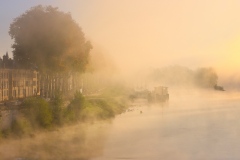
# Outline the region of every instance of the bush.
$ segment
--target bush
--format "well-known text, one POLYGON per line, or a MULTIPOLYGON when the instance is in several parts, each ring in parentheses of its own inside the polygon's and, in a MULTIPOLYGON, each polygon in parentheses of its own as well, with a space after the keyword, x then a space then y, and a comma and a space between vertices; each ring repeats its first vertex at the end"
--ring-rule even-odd
POLYGON ((113 99, 101 98, 97 97, 86 100, 82 95, 81 93, 77 92, 75 95, 75 97, 70 103, 64 113, 66 121, 73 122, 81 120, 82 121, 92 121, 98 119, 107 119, 115 117, 116 114, 122 113, 125 109, 126 108, 117 101, 113 99))
POLYGON ((49 105, 46 101, 40 101, 40 103, 38 105, 37 112, 37 116, 36 116, 38 124, 39 124, 43 127, 45 128, 51 126, 53 120, 52 113, 51 109, 49 105))
POLYGON ((15 118, 12 122, 11 127, 11 132, 16 135, 19 136, 23 136, 23 135, 28 133, 28 134, 30 133, 32 129, 31 128, 30 122, 24 117, 19 117, 15 118))
POLYGON ((109 119, 115 117, 115 115, 123 112, 126 108, 123 104, 119 99, 119 97, 111 98, 105 98, 97 97, 86 100, 80 92, 74 94, 74 98, 67 107, 68 108, 63 108, 63 101, 61 95, 56 95, 54 99, 50 102, 48 102, 44 99, 39 97, 33 97, 25 99, 21 105, 22 109, 13 120, 10 127, 0 131, 0 137, 8 137, 12 135, 22 136, 27 134, 31 134, 34 129, 43 128, 48 128, 54 125, 62 125, 63 123, 70 122, 72 123, 80 121, 88 121, 92 122, 96 120, 109 119))
POLYGON ((88 101, 94 106, 99 108, 103 111, 99 113, 98 116, 99 118, 104 119, 109 118, 113 118, 115 115, 113 109, 107 102, 105 99, 96 99, 88 101))
POLYGON ((30 121, 32 126, 35 127, 36 125, 41 127, 46 128, 50 127, 52 124, 53 119, 52 110, 50 107, 49 103, 43 99, 39 97, 35 97, 33 98, 29 98, 24 101, 22 105, 25 107, 24 113, 26 118, 30 121))
POLYGON ((117 114, 121 114, 123 112, 127 109, 127 106, 125 101, 121 99, 121 100, 108 99, 108 102, 110 106, 111 106, 113 110, 115 115, 117 114))
POLYGON ((89 121, 93 122, 95 120, 99 119, 99 116, 103 111, 100 107, 92 105, 91 103, 87 102, 86 102, 83 109, 82 110, 80 114, 81 120, 84 121, 89 121))
POLYGON ((56 94, 56 95, 51 104, 52 110, 53 123, 57 125, 62 125, 63 123, 63 102, 62 95, 60 94, 56 94))
POLYGON ((80 113, 83 108, 85 102, 85 98, 83 96, 80 92, 76 92, 74 96, 74 98, 67 107, 66 112, 65 110, 64 116, 66 120, 72 122, 80 120, 80 113))

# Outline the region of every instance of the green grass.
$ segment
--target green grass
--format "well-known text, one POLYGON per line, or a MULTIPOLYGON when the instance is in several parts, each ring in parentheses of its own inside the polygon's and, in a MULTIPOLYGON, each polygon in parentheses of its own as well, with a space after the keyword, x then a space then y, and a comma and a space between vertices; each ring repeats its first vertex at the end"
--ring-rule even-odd
POLYGON ((104 120, 111 119, 115 117, 115 115, 119 114, 126 110, 126 101, 123 100, 125 96, 122 96, 123 91, 118 91, 113 89, 107 91, 106 94, 101 95, 94 97, 89 98, 85 98, 81 93, 77 92, 74 97, 70 102, 69 105, 63 108, 63 101, 60 95, 55 97, 51 102, 48 102, 44 99, 40 97, 33 97, 25 99, 22 105, 23 109, 14 117, 10 126, 0 131, 0 137, 18 136, 31 135, 35 130, 42 129, 48 130, 54 128, 58 127, 65 124, 81 122, 93 122, 99 120, 104 120), (115 93, 111 94, 112 90, 115 93))

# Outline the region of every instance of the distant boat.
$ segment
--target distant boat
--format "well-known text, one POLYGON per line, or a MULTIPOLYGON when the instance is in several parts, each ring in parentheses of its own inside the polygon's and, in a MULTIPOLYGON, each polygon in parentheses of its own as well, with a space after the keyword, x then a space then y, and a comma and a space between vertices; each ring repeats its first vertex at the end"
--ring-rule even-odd
POLYGON ((152 92, 151 91, 148 97, 148 101, 151 102, 164 102, 169 100, 169 98, 168 87, 160 86, 157 87, 156 86, 152 92))
POLYGON ((153 91, 150 91, 146 89, 144 90, 135 90, 133 94, 128 97, 133 101, 136 99, 145 99, 149 101, 147 102, 164 102, 169 100, 169 98, 168 87, 160 86, 156 87, 155 87, 153 91))

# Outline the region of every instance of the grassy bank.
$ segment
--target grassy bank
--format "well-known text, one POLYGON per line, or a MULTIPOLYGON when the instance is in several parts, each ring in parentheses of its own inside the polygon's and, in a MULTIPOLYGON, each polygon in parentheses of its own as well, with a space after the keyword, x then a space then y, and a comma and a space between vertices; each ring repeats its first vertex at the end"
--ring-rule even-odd
POLYGON ((61 95, 57 95, 55 98, 50 101, 46 101, 46 100, 40 97, 33 97, 25 99, 21 105, 22 109, 16 114, 11 118, 11 122, 9 126, 1 129, 0 134, 0 139, 15 137, 34 136, 37 131, 42 130, 46 131, 50 130, 54 130, 60 127, 81 122, 88 122, 92 123, 99 120, 105 120, 110 119, 115 117, 115 115, 119 114, 126 110, 126 102, 124 99, 125 96, 122 94, 108 94, 112 91, 109 90, 98 96, 89 97, 85 97, 79 92, 75 93, 74 97, 67 106, 64 106, 65 99, 64 101, 61 95))

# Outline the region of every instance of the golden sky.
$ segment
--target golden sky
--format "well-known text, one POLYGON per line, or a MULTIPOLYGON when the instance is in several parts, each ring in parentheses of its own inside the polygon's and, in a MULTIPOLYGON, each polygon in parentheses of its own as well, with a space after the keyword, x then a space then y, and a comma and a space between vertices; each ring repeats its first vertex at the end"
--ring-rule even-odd
POLYGON ((225 70, 237 70, 240 65, 238 61, 240 49, 240 1, 212 0, 180 0, 152 0, 148 1, 144 0, 121 0, 117 1, 109 0, 92 0, 82 12, 78 5, 74 5, 72 9, 73 17, 77 19, 82 27, 88 38, 105 48, 114 58, 117 64, 123 69, 127 68, 134 69, 140 67, 159 67, 167 65, 183 65, 193 67, 211 66, 217 68, 224 67, 225 70), (83 26, 81 24, 84 20, 83 26))
MULTIPOLYGON (((237 73, 240 66, 238 61, 240 50, 240 0, 86 0, 70 0, 66 1, 56 0, 36 0, 31 2, 33 6, 38 4, 58 6, 60 10, 72 13, 72 17, 78 22, 86 36, 94 44, 100 46, 113 58, 121 70, 125 69, 132 70, 143 67, 146 68, 167 66, 168 65, 181 65, 192 68, 205 67, 213 66, 218 72, 237 73)), ((15 17, 19 16, 18 12, 15 17)), ((29 9, 29 5, 26 9, 21 10, 29 9)))

